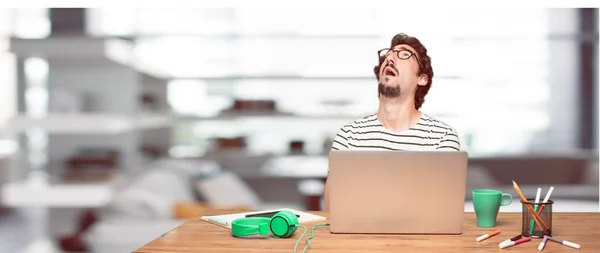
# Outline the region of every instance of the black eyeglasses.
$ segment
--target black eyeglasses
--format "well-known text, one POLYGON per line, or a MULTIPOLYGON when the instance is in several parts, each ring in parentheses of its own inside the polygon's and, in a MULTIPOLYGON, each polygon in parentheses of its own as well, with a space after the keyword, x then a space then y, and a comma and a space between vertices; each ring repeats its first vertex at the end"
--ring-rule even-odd
POLYGON ((418 63, 418 64, 420 68, 420 62, 416 54, 409 50, 404 48, 398 49, 400 50, 396 49, 384 48, 385 49, 378 50, 378 54, 380 61, 383 61, 392 51, 396 53, 398 58, 403 60, 407 60, 411 57, 414 56, 418 63))

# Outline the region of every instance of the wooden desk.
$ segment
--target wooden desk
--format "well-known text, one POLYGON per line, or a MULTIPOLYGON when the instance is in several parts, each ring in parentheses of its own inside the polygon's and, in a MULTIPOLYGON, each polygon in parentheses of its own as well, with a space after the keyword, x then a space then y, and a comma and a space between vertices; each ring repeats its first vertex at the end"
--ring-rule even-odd
MULTIPOLYGON (((529 242, 499 250, 498 243, 521 233, 521 213, 499 213, 497 229, 502 230, 501 234, 480 242, 476 242, 475 238, 481 235, 496 229, 479 228, 475 224, 475 213, 465 213, 464 229, 462 235, 378 235, 348 234, 331 234, 328 227, 318 227, 306 253, 377 252, 450 252, 454 253, 461 252, 539 252, 537 248, 542 239, 533 239, 529 242)), ((230 253, 241 252, 287 252, 292 253, 296 242, 303 232, 301 227, 291 238, 281 239, 270 237, 258 239, 245 239, 232 237, 229 229, 223 228, 198 219, 193 219, 134 251, 134 253, 185 252, 226 252, 230 253)), ((575 249, 551 241, 547 242, 543 252, 600 252, 600 213, 555 213, 553 217, 554 237, 582 245, 580 249, 575 249)), ((306 223, 307 232, 299 244, 297 252, 301 253, 305 245, 305 238, 310 236, 312 225, 323 222, 306 223)), ((310 212, 319 215, 327 217, 327 213, 319 212, 310 212)))

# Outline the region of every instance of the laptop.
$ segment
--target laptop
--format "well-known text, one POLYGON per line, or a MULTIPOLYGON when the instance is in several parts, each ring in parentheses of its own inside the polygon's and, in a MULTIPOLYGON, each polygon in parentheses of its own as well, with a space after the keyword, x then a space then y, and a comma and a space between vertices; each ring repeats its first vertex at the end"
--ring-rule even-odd
POLYGON ((343 151, 331 151, 329 157, 329 198, 330 232, 335 233, 392 234, 461 234, 463 225, 468 156, 465 151, 374 151, 347 150, 343 151))

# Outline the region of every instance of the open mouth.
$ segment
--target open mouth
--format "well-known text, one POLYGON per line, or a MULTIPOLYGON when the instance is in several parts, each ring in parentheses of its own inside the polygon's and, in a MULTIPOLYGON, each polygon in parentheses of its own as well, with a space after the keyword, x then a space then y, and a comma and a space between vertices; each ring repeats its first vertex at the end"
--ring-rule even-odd
POLYGON ((393 70, 394 69, 390 67, 386 67, 384 70, 384 76, 388 76, 395 77, 397 76, 397 73, 393 70))

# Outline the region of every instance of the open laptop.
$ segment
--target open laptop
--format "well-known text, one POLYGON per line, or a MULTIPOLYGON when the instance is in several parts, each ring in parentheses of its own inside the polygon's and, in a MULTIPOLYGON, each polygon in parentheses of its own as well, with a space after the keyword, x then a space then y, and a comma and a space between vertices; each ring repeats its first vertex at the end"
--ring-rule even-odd
POLYGON ((329 161, 329 199, 330 229, 331 233, 426 234, 462 234, 467 172, 468 154, 463 151, 350 151, 331 151, 329 161))

